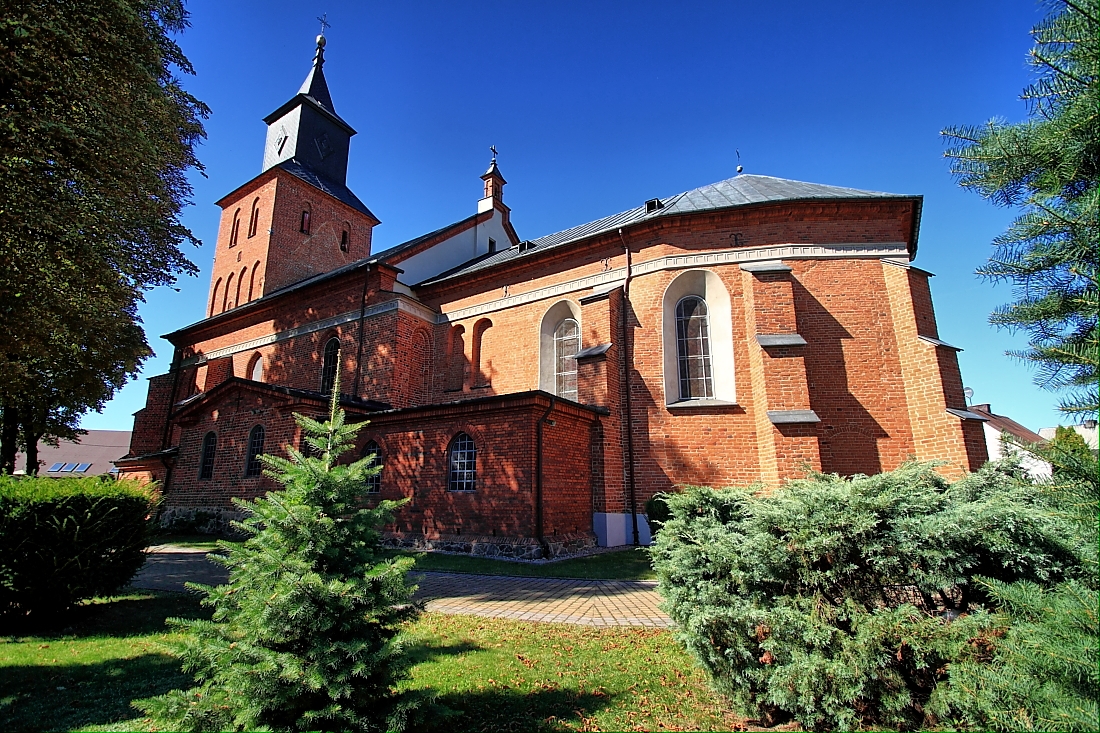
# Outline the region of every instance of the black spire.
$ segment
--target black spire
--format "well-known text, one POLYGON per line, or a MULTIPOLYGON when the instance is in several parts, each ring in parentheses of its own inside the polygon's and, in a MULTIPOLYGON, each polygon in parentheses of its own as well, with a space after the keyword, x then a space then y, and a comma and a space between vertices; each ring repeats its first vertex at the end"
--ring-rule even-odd
POLYGON ((323 70, 326 39, 323 34, 316 38, 316 50, 311 69, 298 93, 274 112, 264 118, 268 131, 263 166, 264 170, 292 159, 322 177, 339 184, 346 182, 350 138, 356 131, 336 114, 323 70))

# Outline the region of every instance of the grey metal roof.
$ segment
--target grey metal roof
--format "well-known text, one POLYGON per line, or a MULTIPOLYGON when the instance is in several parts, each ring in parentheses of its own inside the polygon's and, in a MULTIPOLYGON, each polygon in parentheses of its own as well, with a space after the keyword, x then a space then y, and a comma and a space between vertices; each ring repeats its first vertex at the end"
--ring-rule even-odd
POLYGON ((458 277, 512 260, 644 221, 702 211, 712 211, 768 202, 813 200, 818 199, 856 199, 861 198, 912 199, 918 196, 894 194, 797 181, 762 175, 745 174, 668 197, 660 199, 661 207, 649 212, 644 205, 566 230, 531 240, 527 248, 515 247, 470 261, 464 265, 419 283, 423 285, 458 277))
POLYGON ((295 159, 291 159, 278 164, 277 166, 314 187, 336 198, 351 207, 369 216, 376 221, 380 221, 346 185, 337 183, 321 176, 295 159))

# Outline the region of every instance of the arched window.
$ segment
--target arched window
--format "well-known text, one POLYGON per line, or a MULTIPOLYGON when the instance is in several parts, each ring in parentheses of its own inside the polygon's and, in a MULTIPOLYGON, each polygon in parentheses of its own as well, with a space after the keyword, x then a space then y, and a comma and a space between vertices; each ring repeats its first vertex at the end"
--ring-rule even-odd
POLYGON ((577 364, 576 355, 579 350, 580 336, 579 324, 572 318, 561 320, 554 332, 555 382, 556 394, 561 397, 575 401, 578 399, 577 375, 577 364))
POLYGON ((260 261, 255 262, 251 272, 248 291, 248 298, 249 302, 254 299, 256 290, 256 282, 258 270, 260 266, 260 261))
POLYGON ((340 244, 340 250, 343 252, 348 252, 350 247, 350 233, 347 227, 345 226, 341 233, 340 244))
POLYGON ((680 399, 709 399, 714 397, 708 313, 706 302, 700 297, 692 295, 684 298, 677 303, 676 314, 677 351, 680 399))
POLYGON ((245 477, 252 477, 260 476, 262 472, 262 464, 259 457, 264 453, 265 430, 262 425, 255 425, 249 433, 248 450, 245 467, 245 477))
POLYGON ((199 480, 212 480, 217 446, 217 435, 213 432, 208 432, 204 437, 202 447, 200 463, 199 480))
POLYGON ((476 487, 476 465, 477 451, 475 443, 470 436, 463 432, 457 435, 452 441, 448 451, 448 491, 474 491, 476 487))
POLYGON ((242 290, 244 289, 245 279, 248 268, 246 267, 242 269, 239 275, 236 289, 235 300, 233 306, 236 307, 242 304, 242 290))
POLYGON ((488 332, 493 325, 491 320, 484 318, 476 322, 473 327, 472 336, 470 372, 472 380, 472 387, 478 388, 491 386, 491 373, 490 364, 483 364, 483 360, 491 363, 491 359, 483 359, 488 332))
POLYGON ((233 218, 230 235, 229 247, 233 247, 237 245, 239 236, 240 220, 240 209, 238 208, 235 212, 233 218))
POLYGON ((213 290, 210 307, 210 316, 215 315, 218 303, 218 298, 220 291, 222 280, 219 278, 215 283, 213 290))
POLYGON ((249 370, 249 377, 252 381, 261 382, 263 381, 263 359, 262 355, 257 353, 252 357, 252 361, 249 370))
POLYGON ((338 366, 340 346, 340 342, 339 338, 333 337, 326 343, 323 354, 320 391, 325 395, 330 395, 334 388, 338 366))
POLYGON ((577 364, 575 356, 580 349, 581 335, 581 315, 579 305, 569 300, 561 300, 549 308, 544 314, 540 325, 539 370, 539 389, 574 401, 578 400, 577 385, 577 364))
POLYGON ((300 233, 309 234, 311 230, 311 210, 307 207, 301 212, 300 227, 300 233))
MULTIPOLYGON (((362 453, 361 458, 371 458, 370 467, 380 467, 381 463, 381 452, 379 444, 372 439, 365 444, 362 453)), ((367 493, 379 493, 381 486, 381 469, 366 478, 365 484, 367 493)))
POLYGON ((663 375, 665 404, 673 408, 692 408, 691 402, 708 401, 730 404, 736 404, 731 303, 728 290, 720 277, 711 270, 688 270, 676 275, 664 292, 662 312, 663 375))
POLYGON ((222 304, 222 312, 223 312, 233 307, 233 303, 231 299, 231 295, 234 288, 234 281, 235 273, 230 273, 226 281, 226 286, 222 304))
POLYGON ((256 198, 253 203, 250 218, 247 237, 251 238, 255 236, 257 232, 259 213, 259 205, 260 199, 256 198))

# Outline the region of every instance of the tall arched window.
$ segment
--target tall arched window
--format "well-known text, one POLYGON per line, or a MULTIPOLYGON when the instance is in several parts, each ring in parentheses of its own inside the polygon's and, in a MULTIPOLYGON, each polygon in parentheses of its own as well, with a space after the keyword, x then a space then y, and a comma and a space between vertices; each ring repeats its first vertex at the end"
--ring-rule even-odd
MULTIPOLYGON (((379 444, 372 439, 367 442, 363 449, 361 457, 365 459, 369 457, 373 459, 369 465, 372 467, 380 467, 381 463, 381 452, 379 444)), ((366 478, 365 486, 367 493, 379 493, 381 486, 381 469, 366 478)))
POLYGON ((561 397, 575 401, 578 399, 577 375, 577 364, 576 355, 579 351, 580 335, 579 324, 573 318, 566 318, 555 328, 554 338, 555 380, 556 394, 561 397))
POLYGON ((712 372, 708 312, 707 303, 700 297, 692 295, 679 300, 676 309, 677 350, 680 399, 709 399, 714 397, 714 386, 712 372))
POLYGON ((235 273, 230 273, 226 281, 226 286, 222 304, 222 312, 223 312, 234 306, 231 297, 234 287, 234 283, 235 273))
POLYGON ((261 382, 263 381, 263 358, 261 354, 258 353, 253 356, 249 370, 249 377, 252 381, 261 382))
POLYGON ((448 451, 448 491, 474 491, 476 487, 476 465, 477 451, 475 443, 470 436, 463 432, 457 435, 452 441, 448 451))
POLYGON ((220 277, 215 283, 211 300, 210 309, 210 314, 211 316, 215 314, 217 309, 219 296, 222 283, 220 277))
POLYGON ((217 446, 217 434, 211 431, 204 436, 201 454, 199 476, 199 480, 212 480, 217 446))
POLYGON ((265 430, 262 425, 255 425, 249 433, 248 450, 245 467, 245 477, 252 477, 260 476, 262 472, 262 464, 259 458, 264 452, 265 430))
POLYGON ((343 252, 348 252, 350 248, 350 228, 346 221, 341 232, 340 243, 340 250, 343 252))
POLYGON ((260 199, 256 198, 253 203, 250 218, 247 237, 251 238, 255 236, 257 232, 259 212, 259 205, 260 199))
POLYGON ((323 354, 320 392, 325 395, 330 395, 334 388, 338 366, 340 346, 340 340, 334 336, 326 343, 323 354))
POLYGON ((237 245, 239 236, 240 220, 240 209, 238 208, 234 214, 231 228, 229 246, 233 247, 237 245))
MULTIPOLYGON (((236 307, 242 304, 242 290, 244 290, 245 276, 246 278, 248 267, 243 268, 238 277, 235 298, 233 306, 236 307)), ((244 294, 247 294, 246 290, 244 294)))
POLYGON ((307 204, 307 207, 301 212, 300 227, 300 232, 309 235, 311 230, 311 211, 307 204))
POLYGON ((256 282, 258 270, 260 266, 260 262, 258 261, 254 263, 250 276, 248 292, 248 300, 249 302, 254 299, 256 291, 256 282))

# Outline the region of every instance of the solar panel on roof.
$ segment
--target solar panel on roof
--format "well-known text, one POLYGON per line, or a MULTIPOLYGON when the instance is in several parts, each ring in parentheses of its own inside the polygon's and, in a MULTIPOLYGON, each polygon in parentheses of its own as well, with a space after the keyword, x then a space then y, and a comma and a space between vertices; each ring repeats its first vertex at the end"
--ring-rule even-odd
POLYGON ((74 470, 77 465, 76 463, 67 463, 58 471, 65 472, 70 472, 74 470))
POLYGON ((59 462, 51 465, 48 472, 57 472, 61 471, 64 464, 63 462, 59 462))
POLYGON ((92 463, 82 463, 77 465, 75 469, 76 472, 85 472, 91 467, 92 463))

